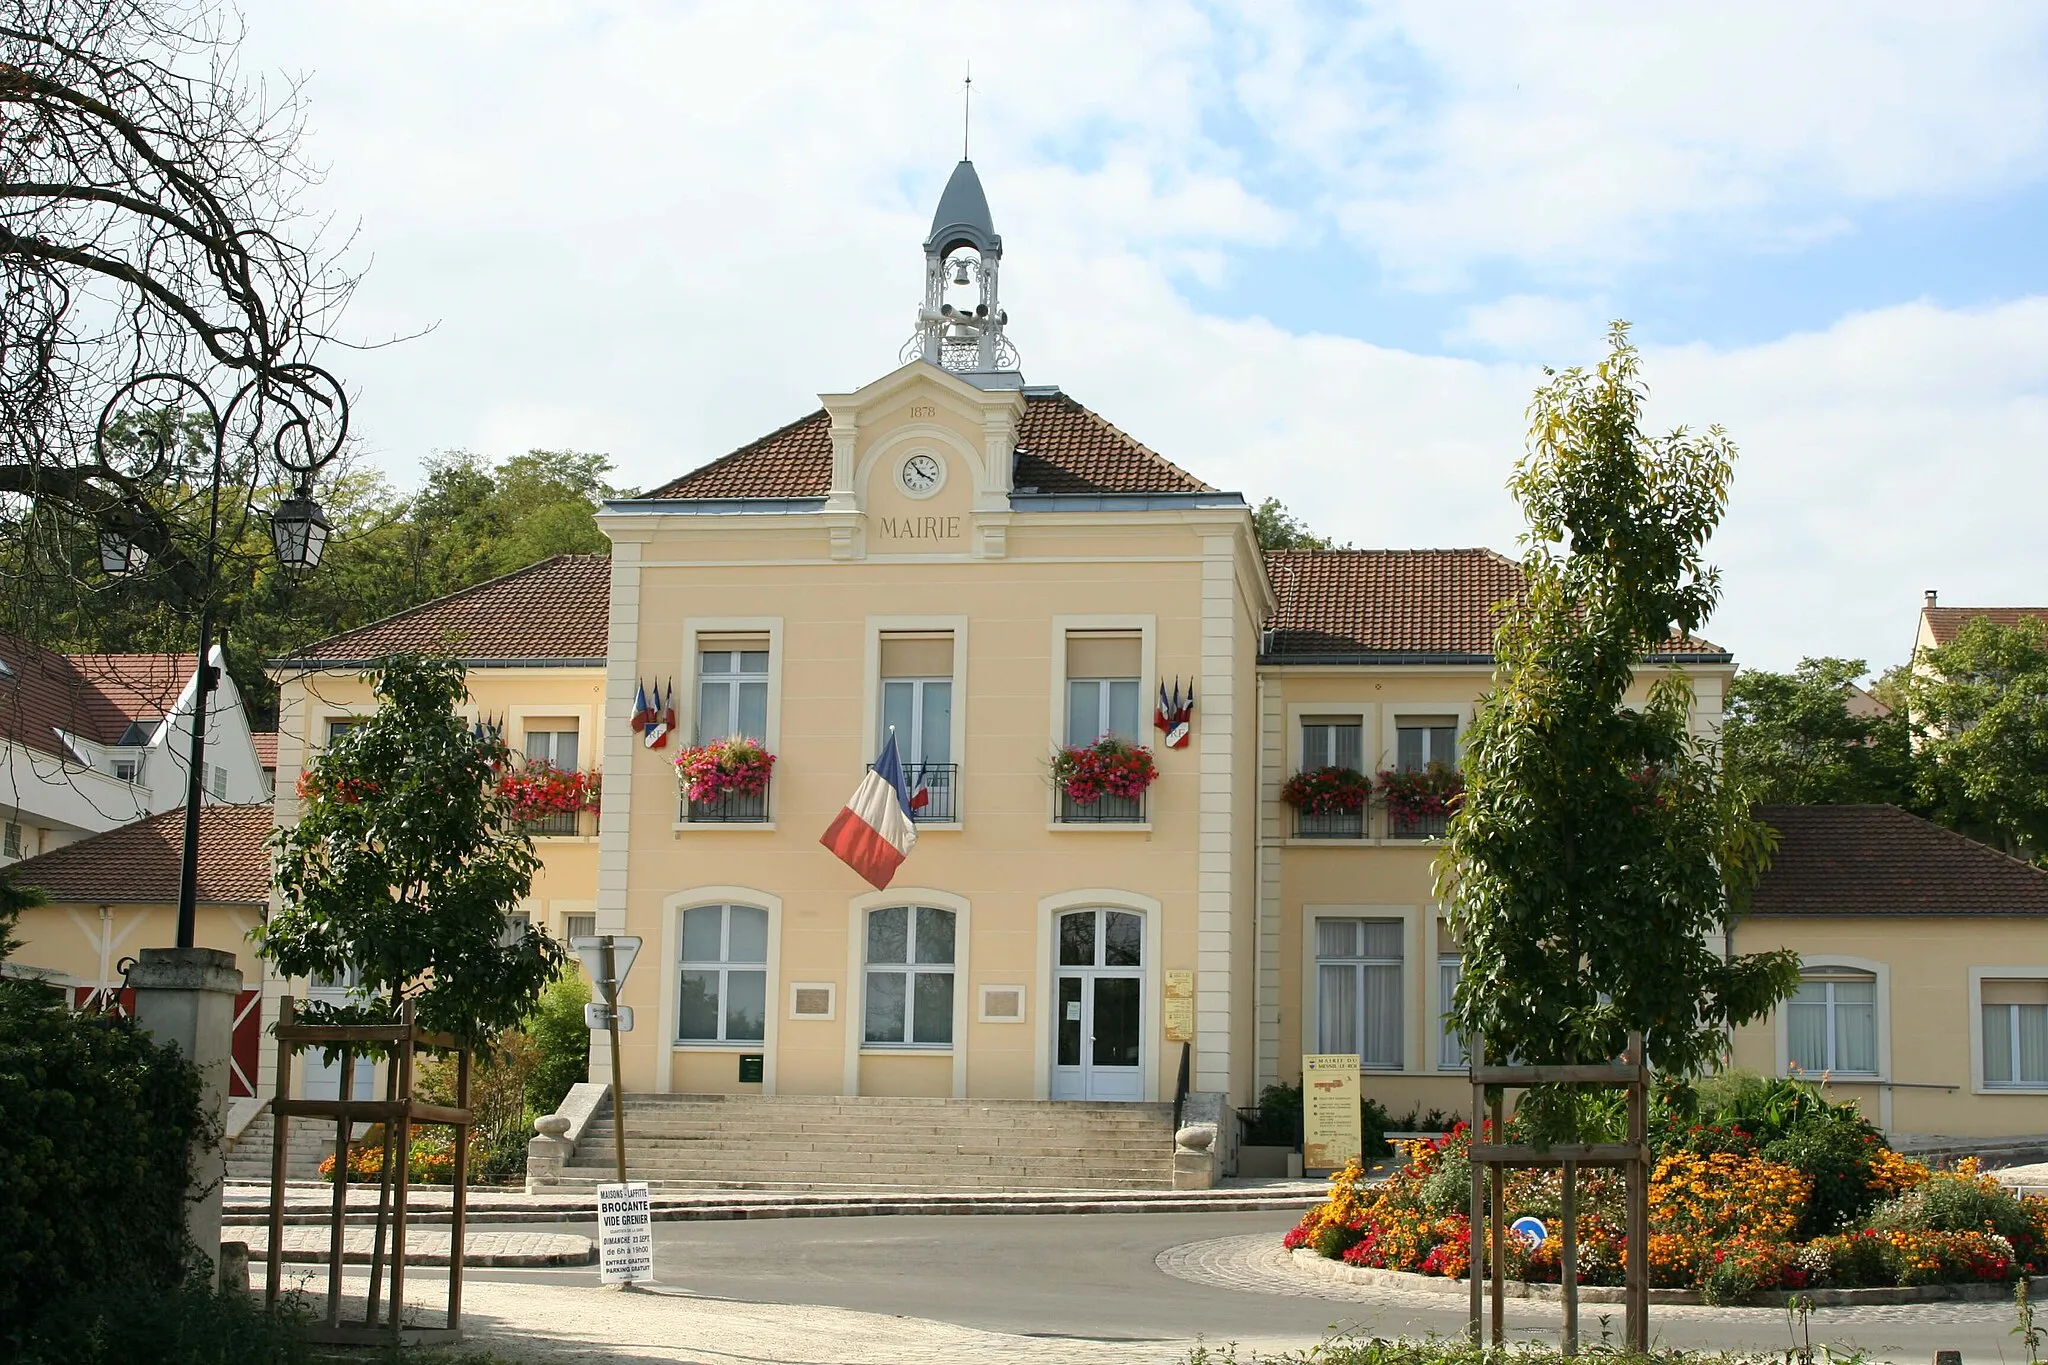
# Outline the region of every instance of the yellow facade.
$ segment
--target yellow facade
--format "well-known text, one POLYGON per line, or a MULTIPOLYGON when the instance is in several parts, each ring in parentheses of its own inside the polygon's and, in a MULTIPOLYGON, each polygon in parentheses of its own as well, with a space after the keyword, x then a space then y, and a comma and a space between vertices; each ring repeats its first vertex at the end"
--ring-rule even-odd
MULTIPOLYGON (((1771 916, 1746 918, 1736 929, 1733 946, 1742 953, 1788 948, 1798 952, 1809 969, 1844 968, 1875 977, 1877 1022, 1874 1076, 1834 1074, 1828 1078, 1832 1092, 1857 1099, 1865 1116, 1893 1135, 1973 1137, 2036 1135, 2048 1130, 2048 1087, 2017 1088, 1987 1084, 1983 1023, 1986 983, 2048 984, 2048 930, 2038 918, 1974 916, 1932 917, 1831 915, 1802 918, 1771 916)), ((1737 1031, 1732 1054, 1735 1066, 1769 1075, 1789 1074, 1787 1012, 1781 1008, 1768 1019, 1737 1031)))

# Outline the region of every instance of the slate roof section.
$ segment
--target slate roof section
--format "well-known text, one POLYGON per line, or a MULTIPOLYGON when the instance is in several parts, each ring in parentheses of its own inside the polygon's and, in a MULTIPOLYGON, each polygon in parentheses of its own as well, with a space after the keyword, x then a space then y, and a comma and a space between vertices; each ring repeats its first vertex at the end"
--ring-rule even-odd
POLYGON ((1963 626, 1973 619, 1984 618, 2001 627, 2010 628, 2026 618, 2048 623, 2048 607, 1947 607, 1936 606, 1922 608, 1935 646, 1944 646, 1952 642, 1963 626))
MULTIPOLYGON (((1260 657, 1275 663, 1490 663, 1502 606, 1522 599, 1526 584, 1519 564, 1488 548, 1408 550, 1283 550, 1265 552, 1266 571, 1278 604, 1260 657)), ((1709 640, 1680 638, 1652 662, 1728 663, 1733 657, 1709 640)))
POLYGON ((2048 872, 1891 805, 1842 805, 1834 806, 1764 806, 1756 814, 1780 833, 1779 849, 1754 894, 1750 914, 1769 916, 1876 917, 1923 916, 1965 917, 2048 916, 2048 872))
POLYGON ((176 701, 196 667, 197 655, 157 653, 63 655, 15 636, 0 637, 0 739, 66 759, 75 758, 61 736, 68 734, 109 746, 147 737, 129 734, 132 726, 152 732, 176 701))
POLYGON ((604 554, 560 555, 307 646, 273 663, 282 668, 358 665, 393 652, 414 651, 451 654, 473 663, 531 663, 536 666, 573 661, 602 661, 607 655, 610 561, 604 554))
MULTIPOLYGON (((184 810, 180 807, 101 833, 15 864, 9 874, 17 884, 40 889, 56 902, 103 904, 175 904, 178 898, 183 840, 184 810)), ((273 823, 273 808, 268 804, 208 805, 201 807, 197 898, 200 903, 260 906, 267 903, 271 884, 271 857, 268 843, 273 823)))
MULTIPOLYGON (((1013 483, 1016 490, 1053 494, 1203 493, 1216 491, 1064 393, 1026 393, 1025 410, 1019 425, 1013 483)), ((829 416, 822 408, 642 496, 647 499, 822 498, 830 492, 832 457, 829 416)))

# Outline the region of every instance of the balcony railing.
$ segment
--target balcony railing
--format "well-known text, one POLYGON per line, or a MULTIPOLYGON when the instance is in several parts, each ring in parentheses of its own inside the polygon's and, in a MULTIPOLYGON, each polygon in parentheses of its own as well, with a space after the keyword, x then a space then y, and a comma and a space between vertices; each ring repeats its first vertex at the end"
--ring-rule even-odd
POLYGON ((1441 837, 1448 831, 1449 814, 1430 816, 1408 816, 1389 810, 1387 814, 1387 834, 1390 839, 1424 839, 1441 837))
POLYGON ((574 811, 553 813, 522 822, 520 829, 530 836, 574 836, 580 833, 581 813, 574 811))
POLYGON ((1083 803, 1076 801, 1063 789, 1059 793, 1058 822, 1080 824, 1143 823, 1146 819, 1146 796, 1125 797, 1104 793, 1093 802, 1083 803))
POLYGON ((927 793, 927 802, 922 808, 912 807, 912 820, 919 823, 954 823, 960 820, 958 764, 919 764, 903 764, 906 787, 914 799, 921 789, 927 793))
POLYGON ((764 823, 768 821, 770 786, 765 784, 760 791, 753 793, 728 792, 710 801, 684 801, 684 819, 690 823, 722 823, 731 824, 764 823))
POLYGON ((1366 834, 1367 811, 1363 806, 1356 810, 1316 813, 1300 809, 1295 810, 1294 837, 1300 839, 1363 839, 1366 834))

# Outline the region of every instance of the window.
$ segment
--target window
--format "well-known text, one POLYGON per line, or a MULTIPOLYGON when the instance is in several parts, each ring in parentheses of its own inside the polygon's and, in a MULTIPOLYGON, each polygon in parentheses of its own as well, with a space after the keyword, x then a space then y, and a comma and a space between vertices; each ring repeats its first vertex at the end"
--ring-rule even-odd
POLYGON ((1141 638, 1135 634, 1070 633, 1067 638, 1067 742, 1071 745, 1088 745, 1109 734, 1135 744, 1141 738, 1141 638))
POLYGON ((1876 1075, 1878 1069, 1876 981, 1874 974, 1846 969, 1821 968, 1807 971, 1787 1006, 1788 1062, 1804 1072, 1843 1075, 1876 1075))
POLYGON ((2048 979, 1986 980, 1981 983, 1980 1007, 1982 1014, 1984 1084, 1988 1088, 2048 1088, 2048 979))
POLYGON ((767 912, 761 908, 735 905, 696 906, 683 911, 681 936, 679 1038, 683 1042, 763 1041, 766 1010, 767 912))
POLYGON ((1308 718, 1302 722, 1302 747, 1301 770, 1309 771, 1327 767, 1335 767, 1362 770, 1362 722, 1356 718, 1308 718))
POLYGON ((1404 925, 1401 920, 1355 919, 1317 919, 1316 934, 1319 1051, 1327 1054, 1359 1054, 1362 1068, 1399 1070, 1402 1065, 1402 963, 1404 925))
POLYGON ((548 722, 548 728, 530 728, 526 730, 523 752, 528 762, 546 762, 561 772, 575 772, 578 768, 578 731, 571 722, 548 722))
POLYGON ((330 745, 359 724, 359 719, 352 718, 333 718, 328 720, 326 742, 330 745))
POLYGON ((1450 718, 1397 718, 1397 766, 1400 771, 1419 771, 1435 764, 1456 767, 1455 735, 1457 722, 1450 718))
POLYGON ((596 936, 596 917, 594 913, 566 914, 563 919, 563 933, 565 941, 596 936))
POLYGON ((0 840, 0 853, 11 859, 18 859, 24 856, 23 830, 21 825, 13 822, 7 822, 4 827, 4 840, 0 840))
POLYGON ((112 771, 117 780, 134 785, 139 780, 140 768, 140 760, 133 758, 115 758, 112 762, 112 771))
POLYGON ((515 911, 507 913, 505 925, 501 933, 501 946, 513 947, 523 941, 531 928, 531 913, 523 911, 515 911))
POLYGON ((224 766, 212 766, 211 792, 216 801, 225 801, 227 797, 228 781, 229 776, 228 771, 224 766))
POLYGON ((1442 1071, 1463 1071, 1467 1069, 1469 1057, 1461 1035, 1454 1029, 1446 1016, 1452 1007, 1455 993, 1462 973, 1462 953, 1446 930, 1439 928, 1439 944, 1446 945, 1439 950, 1438 965, 1439 1043, 1437 1066, 1442 1071))
POLYGON ((955 914, 942 908, 898 906, 870 911, 867 921, 867 965, 863 1039, 867 1044, 949 1047, 953 1041, 955 914))
POLYGON ((745 737, 765 741, 767 729, 767 702, 769 653, 763 642, 743 648, 704 649, 700 653, 696 743, 706 743, 729 737, 745 737))

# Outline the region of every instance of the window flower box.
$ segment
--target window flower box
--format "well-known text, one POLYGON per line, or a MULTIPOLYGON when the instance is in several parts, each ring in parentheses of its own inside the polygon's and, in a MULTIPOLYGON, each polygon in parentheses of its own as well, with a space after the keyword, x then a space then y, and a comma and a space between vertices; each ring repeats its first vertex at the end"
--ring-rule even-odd
POLYGON ((1151 749, 1108 735, 1090 745, 1065 747, 1055 754, 1049 767, 1053 783, 1060 795, 1060 820, 1064 822, 1135 821, 1143 820, 1143 797, 1158 775, 1151 749))
POLYGON ((546 760, 534 760, 516 768, 509 768, 500 774, 497 793, 506 801, 514 821, 529 834, 573 835, 578 832, 581 812, 598 808, 601 782, 599 773, 558 769, 546 760))
POLYGON ((732 737, 682 749, 674 759, 689 820, 722 823, 758 823, 767 820, 766 797, 776 758, 759 741, 743 737, 732 737))
POLYGON ((1378 774, 1376 786, 1388 816, 1388 836, 1392 838, 1437 838, 1446 832, 1449 819, 1461 802, 1464 789, 1463 774, 1442 764, 1432 763, 1423 768, 1406 770, 1383 770, 1378 774))

